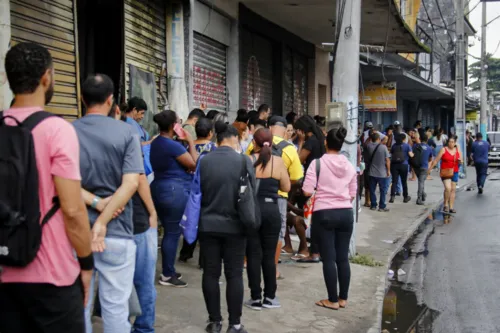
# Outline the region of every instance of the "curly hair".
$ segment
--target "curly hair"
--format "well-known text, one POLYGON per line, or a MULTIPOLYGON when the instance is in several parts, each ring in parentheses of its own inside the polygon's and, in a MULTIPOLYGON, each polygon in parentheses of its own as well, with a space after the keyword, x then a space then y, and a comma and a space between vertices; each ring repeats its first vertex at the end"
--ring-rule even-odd
POLYGON ((30 94, 34 92, 40 84, 40 81, 42 77, 48 69, 52 68, 53 64, 52 58, 48 50, 42 46, 35 43, 22 42, 16 45, 7 52, 5 60, 5 67, 8 80, 11 89, 14 94, 30 94))

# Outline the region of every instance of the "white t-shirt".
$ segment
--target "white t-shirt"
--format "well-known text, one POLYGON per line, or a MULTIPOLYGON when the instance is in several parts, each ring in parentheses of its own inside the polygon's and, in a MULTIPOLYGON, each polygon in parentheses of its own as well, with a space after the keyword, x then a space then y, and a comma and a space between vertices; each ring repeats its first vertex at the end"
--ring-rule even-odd
MULTIPOLYGON (((367 130, 364 132, 363 141, 364 142, 368 139, 369 135, 369 130, 367 130)), ((387 136, 382 133, 378 131, 375 131, 375 133, 378 133, 380 137, 381 141, 387 136)))

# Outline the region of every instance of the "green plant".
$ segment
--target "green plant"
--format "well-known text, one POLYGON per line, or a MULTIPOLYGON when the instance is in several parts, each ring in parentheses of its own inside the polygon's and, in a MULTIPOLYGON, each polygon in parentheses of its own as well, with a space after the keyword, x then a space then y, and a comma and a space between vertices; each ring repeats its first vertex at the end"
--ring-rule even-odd
POLYGON ((370 255, 366 255, 356 254, 355 256, 350 258, 350 262, 356 264, 372 267, 379 267, 383 265, 381 262, 377 261, 372 257, 370 255))

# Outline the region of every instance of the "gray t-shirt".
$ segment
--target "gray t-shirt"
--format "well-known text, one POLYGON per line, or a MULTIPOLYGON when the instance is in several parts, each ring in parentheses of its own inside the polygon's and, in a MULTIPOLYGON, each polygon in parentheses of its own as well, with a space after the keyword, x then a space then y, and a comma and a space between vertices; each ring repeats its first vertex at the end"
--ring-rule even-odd
MULTIPOLYGON (((144 173, 144 169, 139 136, 136 130, 126 123, 106 116, 96 115, 88 115, 73 122, 79 139, 80 147, 80 165, 82 180, 82 188, 102 198, 113 195, 121 185, 123 175, 133 173, 144 173)), ((123 213, 108 223, 106 237, 123 238, 133 238, 133 217, 132 199, 127 204, 123 213)), ((89 218, 92 226, 99 215, 98 211, 88 207, 89 218)))
POLYGON ((377 177, 382 178, 387 178, 387 173, 388 171, 386 165, 386 159, 389 158, 389 152, 386 145, 381 144, 373 156, 374 149, 380 144, 370 142, 367 146, 367 151, 368 149, 367 155, 370 160, 371 164, 369 171, 369 176, 377 177))

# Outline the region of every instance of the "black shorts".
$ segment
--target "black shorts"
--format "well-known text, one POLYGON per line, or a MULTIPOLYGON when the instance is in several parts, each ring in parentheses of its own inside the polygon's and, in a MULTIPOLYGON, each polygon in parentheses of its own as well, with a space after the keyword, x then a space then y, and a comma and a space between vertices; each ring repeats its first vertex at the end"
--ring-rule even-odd
POLYGON ((65 287, 59 287, 49 284, 21 283, 8 283, 0 284, 0 333, 84 333, 85 329, 83 295, 82 286, 79 276, 73 285, 65 287))

